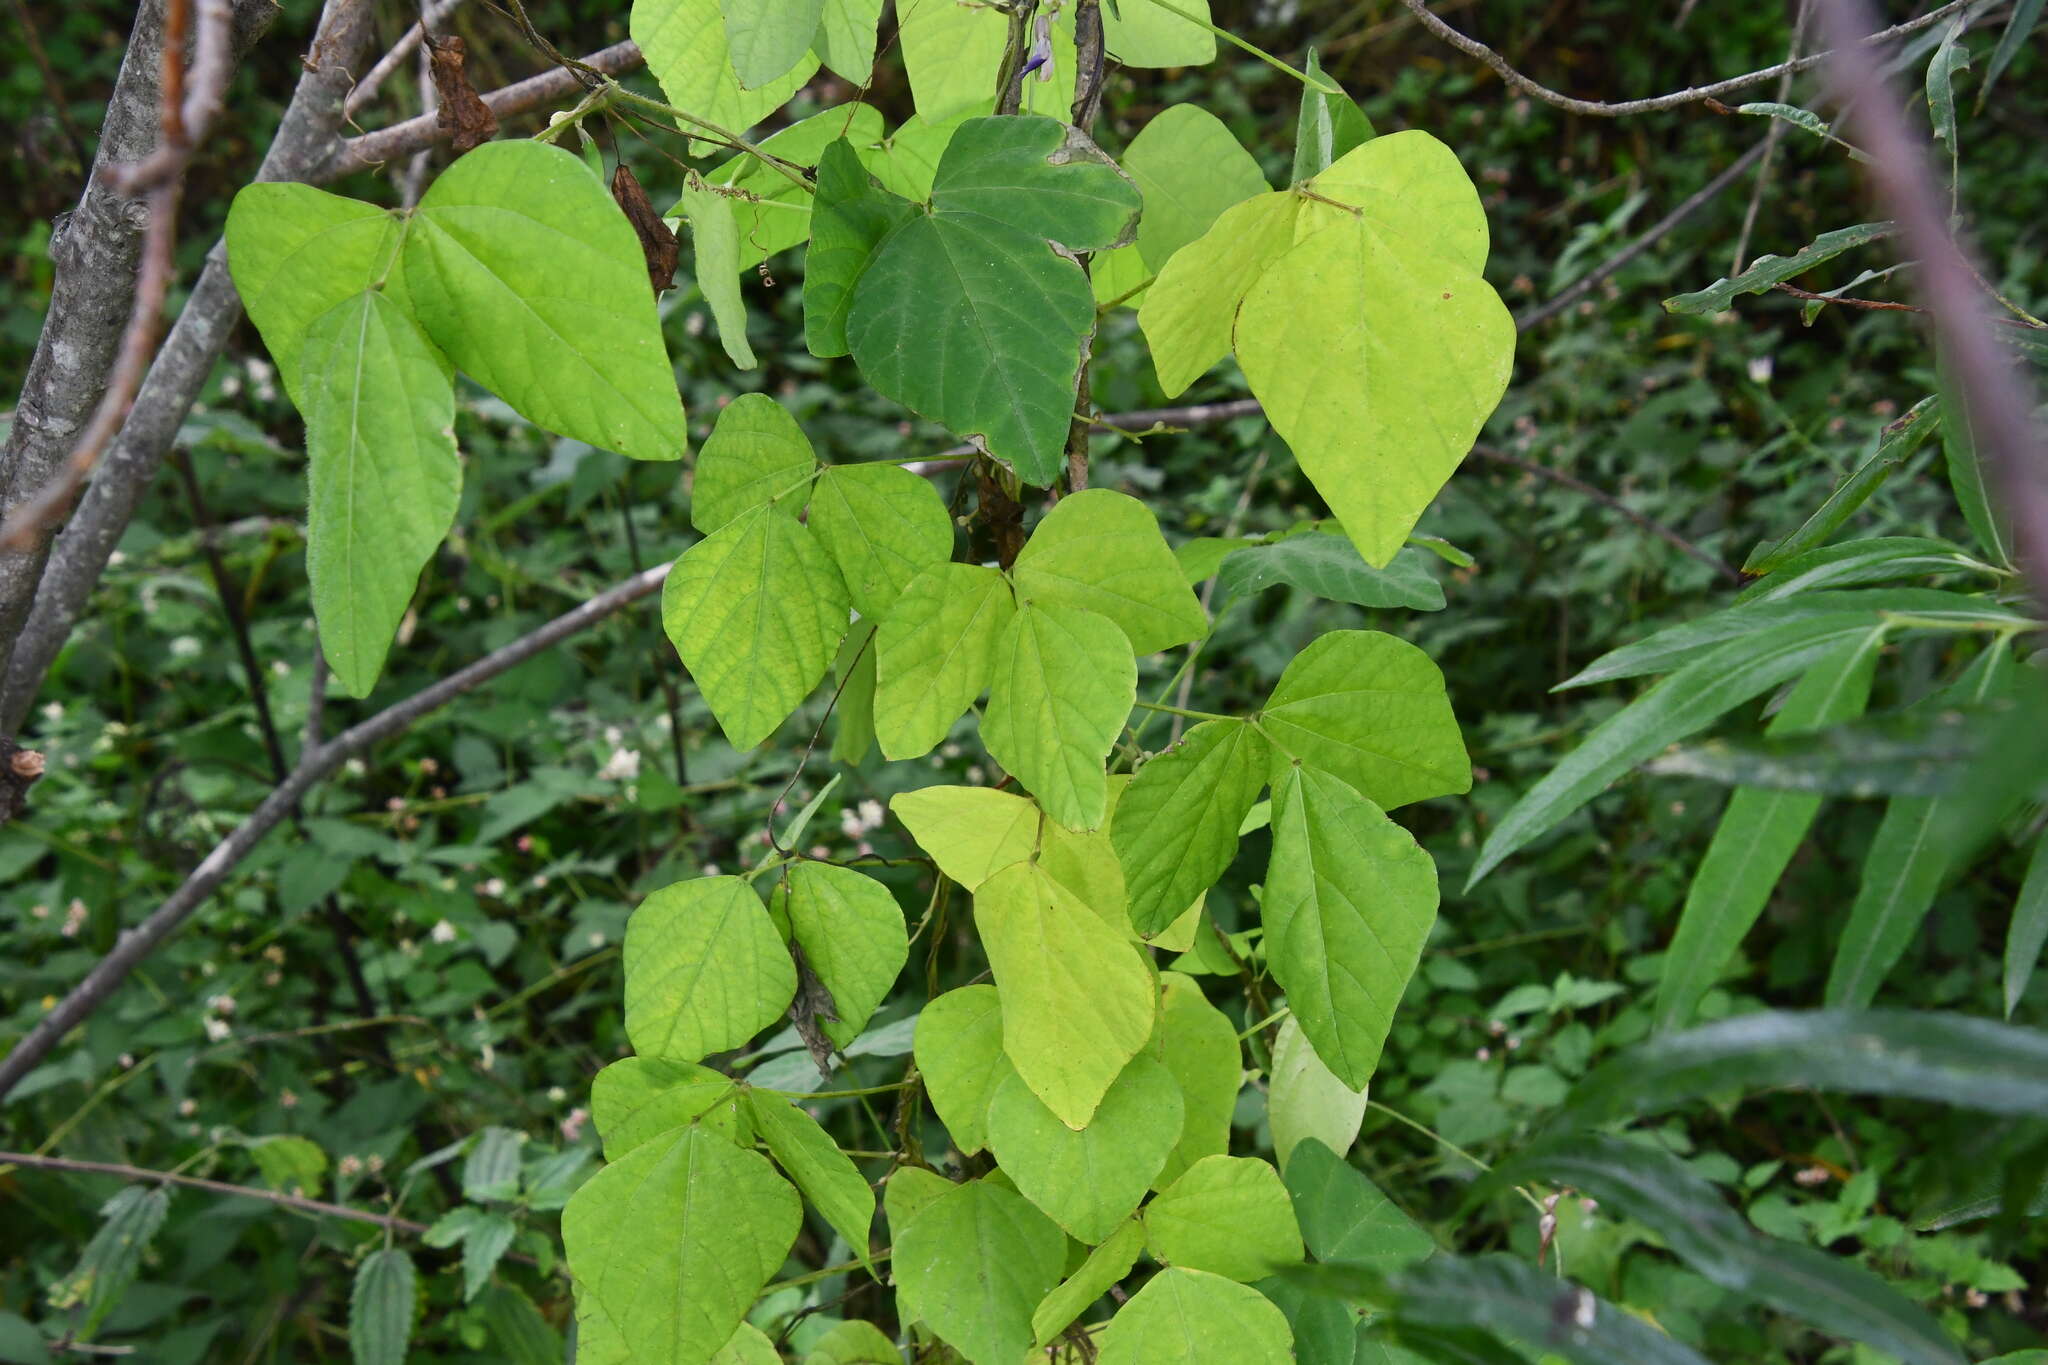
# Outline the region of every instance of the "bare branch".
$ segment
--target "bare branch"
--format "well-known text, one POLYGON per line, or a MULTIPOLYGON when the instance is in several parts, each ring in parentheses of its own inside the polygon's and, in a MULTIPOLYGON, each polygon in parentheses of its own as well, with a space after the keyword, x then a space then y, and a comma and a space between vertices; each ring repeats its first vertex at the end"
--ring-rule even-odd
POLYGON ((442 20, 461 4, 463 0, 434 0, 423 16, 424 27, 419 23, 411 24, 394 44, 357 83, 345 99, 343 109, 345 118, 353 119, 375 96, 392 73, 399 69, 418 48, 427 32, 436 29, 442 20))
POLYGON ((16 1167, 113 1176, 132 1181, 174 1184, 230 1196, 263 1201, 302 1212, 373 1224, 416 1237, 428 1231, 428 1225, 394 1215, 380 1214, 315 1199, 192 1176, 113 1163, 0 1151, 0 1169, 16 1167))
MULTIPOLYGON (((1717 82, 1649 98, 1615 102, 1587 101, 1553 91, 1517 70, 1495 50, 1450 26, 1430 11, 1425 0, 1401 0, 1423 25, 1441 40, 1486 64, 1511 86, 1542 101, 1572 113, 1597 117, 1620 117, 1675 108, 1745 89, 1787 74, 1804 71, 1825 61, 1832 53, 1816 53, 1717 82)), ((1933 11, 1862 39, 1867 44, 1912 34, 1964 9, 1976 0, 1951 0, 1933 11)))

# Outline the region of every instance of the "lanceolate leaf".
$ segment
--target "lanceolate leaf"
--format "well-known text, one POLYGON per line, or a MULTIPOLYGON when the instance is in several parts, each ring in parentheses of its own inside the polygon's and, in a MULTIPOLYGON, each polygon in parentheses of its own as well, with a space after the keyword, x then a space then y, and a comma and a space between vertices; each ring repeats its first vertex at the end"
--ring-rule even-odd
POLYGON ((1533 1179, 1570 1187, 1597 1198, 1609 1213, 1646 1225, 1691 1267, 1719 1286, 1815 1325, 1831 1335, 1915 1365, 1962 1365, 1964 1358, 1935 1318, 1854 1261, 1760 1235, 1724 1204, 1720 1192, 1676 1158, 1654 1147, 1600 1134, 1575 1134, 1547 1139, 1522 1152, 1488 1178, 1491 1185, 1533 1179))
POLYGON ((1064 498, 1037 524, 1012 569, 1020 598, 1029 603, 1080 608, 1108 617, 1125 632, 1136 655, 1150 654, 1197 638, 1208 629, 1205 615, 1162 536, 1152 511, 1133 497, 1107 489, 1087 489, 1064 498))
MULTIPOLYGON (((1657 1029, 1669 1030, 1686 1024, 1757 918, 1817 813, 1820 797, 1745 787, 1734 792, 1691 884, 1665 963, 1657 1001, 1657 1029)), ((1772 734, 1802 733, 1860 714, 1867 700, 1884 631, 1880 625, 1816 662, 1795 688, 1768 728, 1772 734)))
POLYGON ((1664 300, 1664 308, 1672 313, 1713 314, 1727 310, 1737 296, 1763 292, 1853 248, 1890 236, 1895 229, 1891 222, 1873 222, 1821 233, 1814 241, 1788 258, 1766 254, 1732 279, 1722 279, 1702 290, 1664 300))
POLYGON ((1238 849, 1238 828, 1266 782, 1270 748, 1257 729, 1243 721, 1207 721, 1191 729, 1179 744, 1144 764, 1120 799, 1111 835, 1129 887, 1131 925, 1147 938, 1165 929, 1227 870, 1238 849))
POLYGON ((1017 610, 995 652, 990 700, 982 724, 982 739, 990 755, 1036 797, 1048 816, 1073 830, 1091 829, 1101 824, 1108 812, 1108 781, 1103 764, 1135 701, 1136 670, 1127 636, 1107 617, 1072 607, 1027 604, 1017 610))
POLYGON ((1395 1011, 1435 919, 1437 896, 1435 865, 1408 833, 1345 783, 1315 770, 1295 766, 1274 787, 1273 849, 1262 908, 1270 970, 1286 991, 1292 1012, 1324 1063, 1351 1088, 1363 1089, 1374 1071, 1395 1011))
POLYGON ((781 506, 763 506, 747 512, 680 556, 663 589, 664 627, 731 744, 748 749, 770 736, 807 696, 827 670, 848 624, 848 601, 838 572, 812 532, 781 506))
POLYGON ((1036 864, 1019 863, 996 873, 975 895, 975 920, 1001 997, 1004 1052, 1034 1092, 1069 1128, 1084 1128, 1115 1079, 1151 1036, 1157 992, 1141 951, 1036 864))
POLYGON ((780 1016, 797 989, 794 965, 761 900, 742 878, 726 876, 695 879, 658 890, 641 903, 629 921, 624 947, 626 1031, 635 1048, 645 1056, 688 1063, 743 1043, 780 1016))
POLYGON ((1420 649, 1388 634, 1364 631, 1331 631, 1318 638, 1289 663, 1257 719, 1260 729, 1276 748, 1276 771, 1292 760, 1337 777, 1384 809, 1470 789, 1470 766, 1439 668, 1420 649))
POLYGON ((877 636, 876 735, 884 756, 895 759, 922 756, 944 739, 953 724, 991 682, 1000 645, 1012 624, 1015 608, 1010 586, 998 570, 978 565, 942 564, 926 569, 908 583, 881 622, 877 636))
POLYGON ((1290 1365, 1294 1358, 1292 1333, 1281 1310, 1257 1291, 1201 1270, 1174 1268, 1159 1273, 1125 1304, 1101 1335, 1099 1365, 1290 1365))
POLYGON ((809 509, 809 525, 838 565, 854 609, 870 621, 882 618, 912 579, 923 570, 947 562, 953 549, 954 529, 941 498, 930 482, 896 464, 875 463, 829 467, 819 478, 809 509))
POLYGON ((974 1365, 1016 1365, 1032 1345, 1031 1319, 1034 1308, 1059 1282, 1066 1242, 1056 1225, 1017 1194, 983 1180, 952 1188, 916 1213, 897 1233, 891 1262, 906 1315, 921 1318, 974 1365))
POLYGON ((1184 1112, 1173 1073, 1141 1052, 1123 1068, 1082 1130, 1071 1129, 1035 1095, 1021 1076, 1013 1072, 996 1087, 988 1111, 988 1141, 1001 1167, 1028 1199, 1080 1242, 1092 1245, 1105 1240, 1139 1205, 1179 1137, 1184 1112))
POLYGON ((71 1273, 49 1289, 49 1304, 55 1310, 77 1310, 70 1320, 79 1338, 90 1338, 134 1282, 150 1246, 168 1213, 169 1193, 165 1186, 126 1185, 100 1207, 102 1222, 71 1273))
POLYGON ((817 58, 804 55, 792 69, 754 89, 744 88, 734 67, 720 0, 633 0, 629 30, 671 105, 736 132, 745 130, 782 105, 816 73, 817 58))
POLYGON ((307 328, 300 375, 308 454, 307 568, 323 652, 345 695, 368 696, 415 589, 421 569, 450 530, 461 492, 462 474, 454 437, 454 397, 448 364, 400 307, 378 292, 365 292, 328 310, 307 328))
POLYGON ((817 462, 810 442, 787 409, 766 394, 742 394, 721 411, 713 431, 697 455, 691 491, 691 521, 706 536, 715 533, 745 513, 783 496, 800 495, 816 471, 817 462))
POLYGON ((1841 589, 1869 583, 1894 581, 1936 574, 1986 574, 1986 566, 1946 542, 1918 537, 1877 537, 1807 551, 1783 561, 1771 573, 1736 596, 1735 604, 1776 601, 1820 589, 1841 589))
POLYGON ((1941 384, 1940 423, 1948 482, 1979 547, 1994 563, 2011 564, 2014 550, 2014 533, 2010 511, 1994 500, 1987 488, 1982 457, 1979 452, 1973 415, 1951 369, 1951 363, 1945 355, 1941 356, 1941 384))
POLYGON ((419 204, 401 250, 405 283, 421 329, 460 367, 540 426, 641 459, 677 460, 687 444, 683 412, 658 325, 638 240, 604 188, 572 153, 536 141, 489 142, 460 158, 433 183, 419 204))
POLYGON ((693 182, 684 189, 677 207, 689 222, 693 256, 693 272, 699 289, 709 308, 723 350, 736 368, 752 369, 758 364, 747 338, 748 315, 740 283, 740 238, 733 200, 693 182))
POLYGON ((775 1161, 864 1263, 869 1261, 868 1238, 875 1210, 874 1192, 856 1168, 818 1123, 788 1100, 749 1089, 745 1101, 752 1128, 766 1144, 775 1161))
POLYGON ((856 1039, 895 981, 907 958, 907 935, 902 911, 886 886, 854 870, 806 860, 789 869, 787 910, 792 936, 804 952, 808 964, 830 994, 837 1018, 821 1020, 824 1033, 842 1048, 856 1039))
POLYGON ((678 1130, 673 1140, 649 1142, 602 1170, 579 1190, 562 1214, 562 1237, 577 1286, 578 1361, 583 1365, 626 1365, 656 1359, 680 1365, 704 1365, 724 1346, 771 1275, 781 1267, 801 1224, 801 1200, 765 1159, 698 1125, 678 1130))
POLYGON ((415 1316, 415 1269, 407 1252, 396 1248, 383 1248, 369 1254, 358 1268, 351 1295, 349 1318, 350 1348, 355 1365, 404 1365, 415 1316))
POLYGON ((1593 1292, 1511 1255, 1498 1254, 1471 1258, 1439 1256, 1399 1274, 1391 1283, 1396 1293, 1395 1319, 1440 1328, 1479 1328, 1505 1339, 1541 1348, 1576 1365, 1709 1365, 1704 1357, 1593 1292))
POLYGON ((2003 976, 2005 1011, 2009 1017, 2025 993, 2048 937, 2048 833, 2036 840, 2012 915, 2005 947, 2003 976))
POLYGON ((1771 574, 1793 557, 1823 545, 1912 453, 1916 452, 1939 424, 1938 399, 1928 396, 1915 405, 1906 414, 1884 428, 1875 451, 1832 492, 1827 500, 1796 530, 1782 540, 1759 545, 1742 567, 1745 574, 1771 574))

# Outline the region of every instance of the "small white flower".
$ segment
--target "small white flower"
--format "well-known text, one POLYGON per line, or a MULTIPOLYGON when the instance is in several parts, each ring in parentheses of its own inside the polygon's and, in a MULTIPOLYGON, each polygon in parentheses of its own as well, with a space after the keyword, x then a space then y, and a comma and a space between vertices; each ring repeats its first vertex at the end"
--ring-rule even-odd
POLYGON ((53 724, 61 721, 65 713, 65 708, 60 702, 52 701, 40 708, 41 713, 45 720, 53 724))
POLYGON ((366 1168, 373 1174, 380 1173, 384 1167, 384 1158, 380 1155, 373 1154, 366 1159, 366 1168))
POLYGON ((85 925, 89 917, 89 912, 83 900, 74 898, 67 907, 65 918, 60 930, 61 934, 66 938, 76 937, 85 925))
POLYGON ((539 890, 545 889, 549 884, 549 878, 544 874, 535 874, 531 879, 531 885, 534 889, 539 890))
POLYGON ((720 871, 719 866, 715 863, 707 863, 702 866, 701 872, 704 877, 715 877, 720 875, 720 871))
POLYGON ((204 1030, 209 1041, 218 1043, 229 1037, 231 1033, 231 1027, 226 1021, 218 1018, 210 1017, 204 1021, 204 1030))
POLYGON ((363 1164, 360 1158, 353 1154, 344 1154, 337 1163, 337 1174, 343 1178, 351 1178, 360 1174, 363 1168, 363 1164))
POLYGON ((288 677, 291 671, 290 665, 287 661, 281 659, 272 661, 271 670, 273 676, 280 678, 288 677))
POLYGON ((207 997, 206 1008, 212 1013, 223 1016, 233 1015, 236 1011, 237 1003, 232 995, 222 993, 207 997))
POLYGON ((565 1101, 567 1092, 560 1085, 551 1087, 547 1092, 547 1097, 551 1103, 560 1103, 565 1101))
POLYGON ((867 827, 855 811, 849 810, 842 813, 840 821, 840 827, 843 835, 850 840, 858 840, 866 831, 867 827))
POLYGON ((347 776, 353 778, 359 778, 366 774, 367 768, 360 758, 351 758, 344 763, 344 771, 347 776))
POLYGON ((871 798, 860 801, 858 808, 859 817, 868 828, 875 828, 883 823, 885 816, 884 807, 877 801, 871 798))
POLYGON ((984 770, 978 765, 971 765, 966 771, 964 775, 968 785, 979 785, 983 782, 985 775, 984 770))
POLYGON ((196 1111, 196 1100, 187 1097, 178 1104, 178 1112, 180 1116, 190 1118, 196 1111))
POLYGON ((1760 385, 1768 383, 1772 376, 1774 367, 1773 358, 1767 354, 1751 358, 1747 364, 1747 373, 1751 381, 1760 385))
POLYGON ((430 931, 430 939, 437 943, 450 943, 457 937, 457 932, 454 926, 445 918, 438 921, 430 931))
POLYGON ((586 936, 588 945, 593 949, 603 947, 608 939, 602 930, 590 930, 586 936))
POLYGON ((479 890, 486 896, 492 898, 501 898, 506 890, 506 884, 502 878, 492 877, 481 884, 479 890))
POLYGON ((119 567, 126 563, 127 557, 124 552, 116 550, 110 553, 108 563, 110 567, 119 567))
POLYGON ((603 736, 606 743, 616 748, 622 743, 622 731, 616 726, 606 726, 603 732, 603 736))
POLYGON ((170 643, 170 653, 174 659, 188 659, 198 656, 202 651, 201 642, 191 635, 177 636, 170 643))
POLYGON ((597 774, 598 779, 604 781, 633 781, 639 776, 641 756, 636 749, 615 748, 612 754, 597 774))

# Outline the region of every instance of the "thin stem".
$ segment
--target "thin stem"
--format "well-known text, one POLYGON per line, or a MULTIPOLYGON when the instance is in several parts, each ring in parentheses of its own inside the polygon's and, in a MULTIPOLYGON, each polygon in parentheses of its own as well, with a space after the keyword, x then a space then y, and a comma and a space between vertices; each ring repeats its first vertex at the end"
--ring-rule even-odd
MULTIPOLYGON (((1422 1123, 1379 1101, 1368 1099, 1366 1104, 1369 1109, 1383 1114, 1406 1126, 1471 1164, 1482 1172, 1489 1172, 1493 1169, 1489 1164, 1422 1123)), ((1543 1212, 1541 1202, 1528 1190, 1518 1185, 1515 1189, 1539 1214, 1543 1212)))
POLYGON ((1150 0, 1150 2, 1186 21, 1206 30, 1266 64, 1292 77, 1303 85, 1326 95, 1339 96, 1344 93, 1339 87, 1322 83, 1307 74, 1259 48, 1230 31, 1168 0, 1150 0))
POLYGON ((915 1081, 899 1081, 899 1082, 869 1087, 824 1091, 788 1091, 754 1087, 762 1093, 771 1094, 795 1101, 852 1098, 896 1092, 916 1083, 915 1081))
POLYGON ((118 1164, 0 1151, 0 1173, 11 1167, 45 1169, 82 1174, 110 1175, 137 1182, 153 1181, 206 1190, 213 1193, 268 1202, 303 1212, 380 1225, 389 1232, 403 1232, 416 1237, 429 1230, 426 1224, 393 1215, 378 1214, 309 1198, 163 1171, 118 1164))
POLYGON ((1173 715, 1189 719, 1202 720, 1230 721, 1241 718, 1219 713, 1189 709, 1139 700, 1133 703, 1136 707, 1150 711, 1173 715))
POLYGON ((754 157, 789 180, 807 193, 815 193, 815 187, 792 163, 765 151, 740 134, 673 106, 626 90, 615 81, 608 80, 605 89, 610 99, 652 113, 657 113, 705 131, 735 148, 754 157))
POLYGON ((1110 300, 1097 306, 1096 312, 1098 317, 1107 316, 1130 299, 1148 288, 1158 280, 1157 273, 1148 276, 1137 284, 1119 294, 1110 300))

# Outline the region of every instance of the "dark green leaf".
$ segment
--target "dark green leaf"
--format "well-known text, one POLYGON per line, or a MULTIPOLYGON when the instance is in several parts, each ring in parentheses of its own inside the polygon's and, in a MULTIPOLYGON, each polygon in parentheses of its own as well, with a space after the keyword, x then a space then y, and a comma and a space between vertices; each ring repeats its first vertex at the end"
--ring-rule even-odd
POLYGON ((1474 1328, 1554 1354, 1577 1365, 1708 1365, 1704 1357, 1581 1286, 1506 1254, 1470 1258, 1438 1256, 1395 1277, 1390 1283, 1396 1297, 1394 1319, 1437 1328, 1474 1328))
POLYGON ((1308 78, 1302 93, 1290 182, 1298 184, 1319 174, 1333 162, 1375 134, 1369 119, 1347 93, 1327 94, 1318 86, 1338 84, 1322 68, 1315 48, 1308 49, 1305 67, 1308 78))
POLYGON ((1922 445, 1939 423, 1938 399, 1932 396, 1923 399, 1902 417, 1883 428, 1876 451, 1832 491, 1828 499, 1800 527, 1781 540, 1758 545, 1743 566, 1744 574, 1770 574, 1784 566, 1790 559, 1824 544, 1843 523, 1922 445))
POLYGON ((1305 1138, 1295 1145, 1285 1173, 1286 1186, 1310 1252, 1320 1261, 1360 1264, 1387 1272, 1427 1257, 1437 1250, 1434 1239, 1397 1207, 1368 1178, 1315 1138, 1305 1138))
POLYGON ((1737 296, 1763 292, 1853 248, 1890 236, 1895 229, 1891 222, 1872 222, 1826 232, 1791 256, 1764 255, 1735 277, 1722 279, 1702 290, 1666 299, 1663 306, 1671 313, 1710 314, 1725 311, 1737 296))
POLYGON ((1442 588, 1428 571, 1421 551, 1404 550, 1383 570, 1367 564, 1347 537, 1310 531, 1266 545, 1236 550, 1223 559, 1217 582, 1226 599, 1251 595, 1281 584, 1297 587, 1323 598, 1373 608, 1405 608, 1427 611, 1441 610, 1445 604, 1442 588))
POLYGON ((354 1365, 404 1365, 415 1317, 416 1274, 409 1254, 394 1247, 372 1252, 360 1265, 354 1283, 349 1312, 349 1342, 354 1365))

